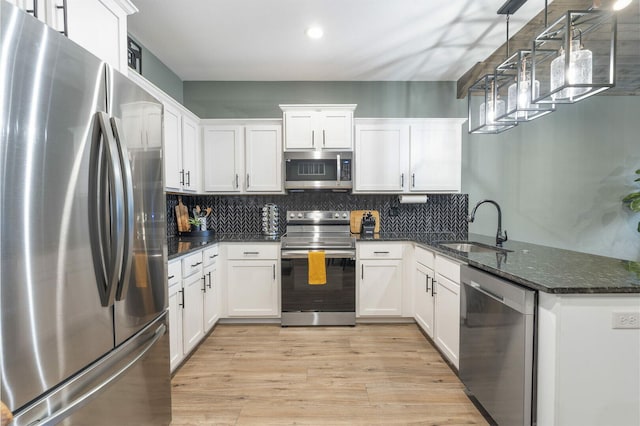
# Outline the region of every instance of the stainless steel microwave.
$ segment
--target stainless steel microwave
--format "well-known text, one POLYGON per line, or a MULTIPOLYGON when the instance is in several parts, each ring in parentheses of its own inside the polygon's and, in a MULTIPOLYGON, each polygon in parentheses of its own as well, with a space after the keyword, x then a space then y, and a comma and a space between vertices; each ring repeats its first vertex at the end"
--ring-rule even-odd
POLYGON ((310 151, 306 152, 284 152, 285 168, 285 189, 352 189, 352 156, 353 152, 335 152, 310 151))

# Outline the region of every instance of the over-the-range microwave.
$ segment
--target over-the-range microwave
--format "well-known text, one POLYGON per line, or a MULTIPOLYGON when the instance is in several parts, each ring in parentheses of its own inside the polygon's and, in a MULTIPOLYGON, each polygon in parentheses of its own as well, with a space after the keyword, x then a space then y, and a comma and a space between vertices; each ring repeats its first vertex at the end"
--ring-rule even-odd
POLYGON ((285 168, 285 189, 301 190, 310 189, 318 189, 347 190, 352 188, 352 152, 337 152, 310 151, 306 152, 284 152, 285 168))

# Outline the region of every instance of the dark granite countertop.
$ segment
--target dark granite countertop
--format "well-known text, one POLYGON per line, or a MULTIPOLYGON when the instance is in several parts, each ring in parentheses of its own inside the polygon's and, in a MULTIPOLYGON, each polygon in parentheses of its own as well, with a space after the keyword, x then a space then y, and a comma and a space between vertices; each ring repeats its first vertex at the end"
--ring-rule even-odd
MULTIPOLYGON (((427 248, 469 264, 469 265, 512 281, 532 289, 548 293, 571 294, 600 293, 640 293, 640 275, 629 270, 629 261, 622 260, 533 244, 510 240, 504 243, 503 248, 510 251, 504 254, 475 252, 466 254, 441 246, 439 242, 447 242, 456 239, 452 233, 379 233, 370 238, 356 237, 357 241, 405 241, 414 242, 427 248)), ((280 242, 280 236, 273 237, 256 234, 218 234, 208 239, 190 239, 168 238, 169 260, 179 257, 218 242, 280 242)), ((471 233, 467 239, 489 245, 495 245, 495 238, 471 233)))
POLYGON ((174 259, 204 248, 210 245, 221 242, 244 242, 248 243, 257 242, 280 242, 280 236, 266 236, 258 233, 254 234, 248 233, 216 233, 212 237, 202 238, 169 237, 167 240, 168 250, 168 260, 174 259))
MULTIPOLYGON (((419 234, 407 239, 427 248, 465 262, 472 266, 512 281, 532 289, 550 293, 576 294, 591 293, 640 293, 640 275, 629 270, 629 261, 510 240, 504 243, 503 248, 510 251, 503 254, 475 252, 465 254, 442 246, 437 243, 451 241, 451 238, 440 238, 435 234, 419 234)), ((467 239, 489 245, 495 245, 495 238, 477 234, 470 234, 467 239)), ((395 234, 388 235, 383 233, 373 240, 384 241, 395 241, 399 240, 395 234)))

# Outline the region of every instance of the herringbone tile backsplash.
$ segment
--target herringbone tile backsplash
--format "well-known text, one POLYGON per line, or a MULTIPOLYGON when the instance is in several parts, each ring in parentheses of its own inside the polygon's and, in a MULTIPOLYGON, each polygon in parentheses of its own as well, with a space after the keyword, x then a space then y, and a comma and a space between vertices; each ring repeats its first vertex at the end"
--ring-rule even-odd
MULTIPOLYGON (((220 233, 260 233, 262 208, 265 203, 273 203, 278 206, 280 214, 279 230, 281 234, 286 230, 286 211, 291 210, 376 210, 380 212, 381 232, 405 232, 412 233, 445 232, 454 234, 456 238, 464 239, 468 231, 467 217, 468 213, 468 194, 440 194, 430 195, 426 204, 400 204, 397 195, 357 195, 341 193, 319 192, 304 192, 285 195, 213 196, 182 196, 183 202, 188 208, 189 212, 198 204, 201 208, 210 207, 214 210, 208 219, 207 228, 220 233), (393 216, 392 210, 398 214, 393 216)), ((178 203, 178 195, 167 194, 167 232, 169 237, 177 235, 175 207, 178 203)))

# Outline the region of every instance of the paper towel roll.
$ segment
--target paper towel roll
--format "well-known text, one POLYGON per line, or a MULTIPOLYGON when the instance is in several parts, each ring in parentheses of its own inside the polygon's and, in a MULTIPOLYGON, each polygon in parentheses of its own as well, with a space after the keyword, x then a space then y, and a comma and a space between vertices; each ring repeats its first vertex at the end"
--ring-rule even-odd
POLYGON ((426 203, 428 198, 427 195, 400 195, 399 198, 399 202, 402 204, 409 204, 426 203))

